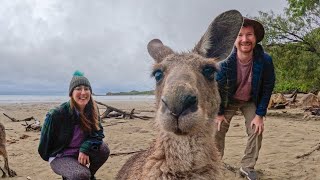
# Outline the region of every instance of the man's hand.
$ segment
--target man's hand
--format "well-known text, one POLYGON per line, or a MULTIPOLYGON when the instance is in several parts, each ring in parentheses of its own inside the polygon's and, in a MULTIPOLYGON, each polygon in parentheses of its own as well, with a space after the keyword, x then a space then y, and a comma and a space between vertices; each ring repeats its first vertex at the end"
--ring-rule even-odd
POLYGON ((217 115, 214 121, 216 124, 217 122, 217 130, 220 131, 221 125, 223 121, 227 122, 225 116, 223 115, 217 115))
POLYGON ((86 166, 88 164, 90 164, 89 156, 82 152, 80 152, 78 158, 78 162, 83 165, 86 166))
POLYGON ((262 134, 264 130, 264 126, 263 117, 262 117, 258 115, 256 115, 252 121, 251 124, 251 126, 252 130, 254 125, 255 126, 255 130, 254 133, 258 133, 258 135, 262 134))

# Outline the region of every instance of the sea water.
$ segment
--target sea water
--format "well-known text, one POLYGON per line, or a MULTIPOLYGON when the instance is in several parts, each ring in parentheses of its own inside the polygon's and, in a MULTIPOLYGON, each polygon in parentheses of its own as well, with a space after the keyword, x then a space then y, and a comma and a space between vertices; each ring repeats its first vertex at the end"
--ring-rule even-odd
MULTIPOLYGON (((21 103, 46 103, 50 102, 57 103, 68 101, 70 98, 66 95, 0 95, 0 104, 21 103)), ((155 96, 153 95, 123 95, 119 96, 93 96, 94 99, 98 101, 137 101, 154 100, 155 96)))

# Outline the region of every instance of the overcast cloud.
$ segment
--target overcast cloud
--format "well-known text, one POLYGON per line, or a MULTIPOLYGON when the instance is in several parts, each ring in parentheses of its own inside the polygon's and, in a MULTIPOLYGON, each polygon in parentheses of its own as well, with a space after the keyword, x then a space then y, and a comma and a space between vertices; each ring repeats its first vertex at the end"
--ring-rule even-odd
POLYGON ((164 0, 158 1, 146 0, 48 0, 1 0, 0 9, 0 94, 12 93, 16 94, 35 93, 47 94, 54 93, 66 93, 74 70, 81 70, 91 82, 94 92, 99 93, 138 90, 150 90, 154 88, 154 82, 150 75, 153 61, 147 52, 146 45, 151 39, 158 38, 173 49, 177 51, 187 51, 195 45, 211 22, 218 14, 231 9, 237 9, 244 15, 255 16, 260 11, 268 12, 272 10, 277 14, 281 14, 286 6, 286 0, 244 0, 240 1, 230 0, 164 0))

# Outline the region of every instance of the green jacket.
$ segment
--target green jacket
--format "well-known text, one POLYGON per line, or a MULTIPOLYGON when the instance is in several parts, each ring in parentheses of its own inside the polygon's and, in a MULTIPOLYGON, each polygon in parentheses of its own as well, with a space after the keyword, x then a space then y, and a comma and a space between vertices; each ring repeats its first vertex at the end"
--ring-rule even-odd
MULTIPOLYGON (((65 102, 58 107, 50 110, 47 114, 45 121, 41 130, 41 136, 39 144, 38 151, 40 155, 43 160, 48 161, 50 157, 55 157, 59 153, 61 153, 64 148, 69 145, 71 140, 72 140, 74 128, 77 121, 79 121, 79 117, 74 109, 74 112, 70 106, 70 102, 65 102)), ((99 118, 99 124, 100 130, 94 131, 90 133, 86 134, 85 139, 80 148, 80 152, 87 154, 91 151, 97 150, 103 142, 103 138, 105 137, 103 132, 103 128, 99 118)))

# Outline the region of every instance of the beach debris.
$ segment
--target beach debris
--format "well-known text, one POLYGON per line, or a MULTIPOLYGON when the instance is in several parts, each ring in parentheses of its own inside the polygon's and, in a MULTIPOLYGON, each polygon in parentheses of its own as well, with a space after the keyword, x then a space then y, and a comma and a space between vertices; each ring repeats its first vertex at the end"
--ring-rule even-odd
POLYGON ((299 104, 303 107, 302 108, 306 109, 312 107, 319 107, 320 109, 320 103, 318 98, 315 94, 311 93, 307 93, 309 94, 304 95, 301 99, 299 104))
POLYGON ((114 107, 110 106, 98 101, 94 101, 98 104, 106 107, 107 108, 104 113, 100 116, 101 118, 101 119, 113 117, 117 117, 122 116, 123 119, 129 118, 130 119, 138 118, 144 120, 148 120, 154 117, 144 116, 139 116, 134 114, 135 109, 132 109, 131 112, 127 112, 114 107))
POLYGON ((225 163, 223 163, 225 168, 226 169, 234 173, 235 175, 237 173, 237 169, 239 169, 229 164, 225 163))
POLYGON ((0 155, 3 156, 4 162, 4 167, 3 169, 0 165, 0 169, 2 172, 3 173, 2 178, 7 177, 6 172, 8 173, 9 177, 13 177, 17 175, 15 171, 9 168, 8 155, 6 148, 6 135, 4 126, 1 122, 0 124, 0 155))
POLYGON ((270 110, 271 108, 278 109, 284 109, 285 107, 288 103, 287 99, 285 97, 282 93, 275 93, 277 94, 272 94, 269 102, 268 107, 270 110))
POLYGON ((26 123, 21 125, 25 126, 26 131, 33 131, 37 132, 41 131, 41 126, 40 121, 35 119, 35 121, 33 123, 29 124, 25 121, 25 122, 26 123))
POLYGON ((31 137, 28 135, 24 134, 20 136, 20 139, 25 139, 31 137))
POLYGON ((285 109, 288 104, 290 108, 302 107, 301 108, 303 109, 307 109, 311 107, 316 108, 320 108, 320 101, 316 94, 312 93, 305 94, 298 102, 297 99, 298 90, 296 90, 290 95, 285 95, 282 93, 280 93, 272 94, 268 105, 268 109, 285 109))
POLYGON ((303 158, 310 155, 314 152, 318 150, 319 152, 320 148, 320 143, 316 144, 318 145, 314 145, 316 146, 310 151, 301 155, 296 156, 297 159, 302 158, 303 158))
POLYGON ((7 144, 12 144, 17 142, 19 140, 13 139, 7 139, 7 144))
POLYGON ((17 119, 10 116, 4 113, 2 114, 4 115, 8 118, 14 122, 19 122, 24 121, 25 123, 26 124, 21 124, 26 127, 26 131, 37 131, 35 132, 41 131, 41 126, 40 121, 36 119, 32 116, 24 119, 18 120, 17 119), (31 121, 34 120, 34 122, 30 124, 27 123, 27 121, 31 121))
POLYGON ((30 121, 36 119, 32 116, 24 119, 18 120, 15 118, 11 117, 8 115, 4 113, 2 114, 14 122, 28 121, 30 121))
POLYGON ((296 100, 297 96, 298 90, 294 90, 292 94, 285 96, 284 94, 280 93, 272 94, 268 105, 268 109, 285 109, 287 105, 293 105, 298 101, 296 100))
POLYGON ((147 150, 139 150, 137 151, 124 152, 120 152, 112 153, 111 152, 110 157, 116 156, 125 155, 133 154, 146 151, 147 150))
POLYGON ((303 109, 306 111, 304 112, 310 112, 310 115, 319 116, 320 116, 320 108, 316 107, 307 107, 303 109))

